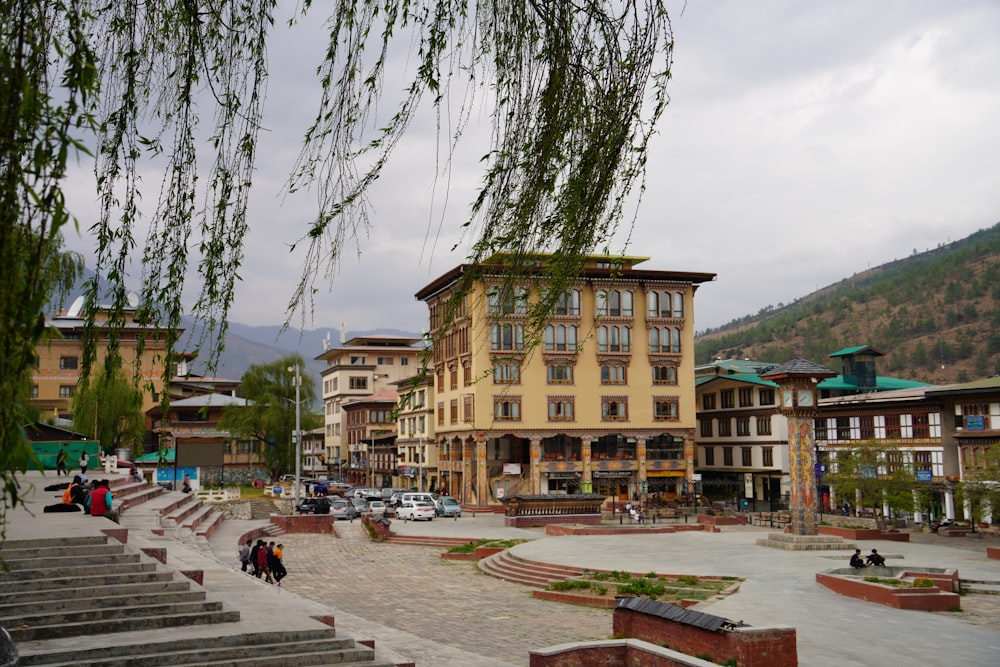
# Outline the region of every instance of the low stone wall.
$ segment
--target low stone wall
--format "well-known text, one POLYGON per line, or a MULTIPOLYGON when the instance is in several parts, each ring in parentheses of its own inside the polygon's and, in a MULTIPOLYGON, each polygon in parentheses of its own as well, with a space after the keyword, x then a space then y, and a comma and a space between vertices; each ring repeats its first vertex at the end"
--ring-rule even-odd
POLYGON ((1000 560, 1000 547, 987 547, 986 551, 988 559, 993 559, 1000 560))
POLYGON ((716 630, 710 630, 686 623, 678 622, 654 613, 645 613, 619 606, 615 609, 613 617, 613 630, 616 635, 639 639, 660 645, 668 645, 688 655, 709 655, 717 664, 733 661, 741 667, 797 667, 797 636, 794 628, 784 626, 762 627, 723 627, 716 630))
POLYGON ((932 568, 906 568, 883 567, 863 569, 859 572, 843 568, 816 574, 816 582, 839 594, 874 603, 901 609, 928 611, 948 611, 960 608, 960 597, 957 592, 960 586, 958 571, 954 569, 932 568), (924 578, 933 581, 935 586, 926 588, 898 587, 865 580, 865 577, 908 579, 924 578))
POLYGON ((529 651, 529 667, 605 667, 615 665, 621 665, 651 667, 718 667, 713 663, 697 658, 638 639, 620 639, 614 640, 583 642, 559 645, 538 650, 529 651))
POLYGON ((272 515, 270 518, 271 524, 288 533, 319 533, 336 535, 335 518, 331 515, 272 515))
POLYGON ((505 525, 512 527, 539 527, 565 523, 591 525, 597 526, 601 525, 601 516, 598 514, 585 514, 571 515, 559 514, 557 515, 538 515, 516 516, 505 516, 505 525))
POLYGON ((748 516, 744 515, 729 516, 717 515, 711 515, 699 514, 696 521, 701 524, 714 525, 744 525, 748 523, 748 516))
POLYGON ((904 542, 909 542, 910 538, 909 533, 903 533, 896 531, 883 531, 873 528, 866 528, 862 529, 833 526, 824 526, 822 525, 818 527, 818 533, 822 535, 832 535, 841 537, 850 540, 882 540, 904 542))

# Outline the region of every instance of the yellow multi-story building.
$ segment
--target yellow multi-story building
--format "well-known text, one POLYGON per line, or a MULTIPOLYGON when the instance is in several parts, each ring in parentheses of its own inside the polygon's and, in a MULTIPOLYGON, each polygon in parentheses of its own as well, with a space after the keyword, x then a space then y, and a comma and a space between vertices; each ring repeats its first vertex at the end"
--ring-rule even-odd
POLYGON ((438 449, 438 473, 445 488, 465 505, 488 507, 509 495, 595 492, 625 500, 652 493, 667 497, 686 492, 693 474, 695 417, 693 296, 699 284, 713 279, 715 274, 635 269, 643 257, 589 257, 571 288, 563 295, 548 318, 539 346, 526 344, 530 303, 537 302, 546 283, 535 274, 513 284, 495 267, 496 258, 475 269, 480 273, 458 312, 445 319, 444 312, 470 266, 458 266, 421 289, 415 296, 428 304, 435 343, 433 354, 435 439, 438 449))
MULTIPOLYGON (((86 332, 85 318, 79 314, 79 301, 66 313, 49 318, 46 323, 51 332, 37 345, 38 364, 33 373, 32 402, 40 407, 43 417, 49 415, 71 419, 71 404, 81 375, 84 339, 86 332)), ((124 312, 124 325, 117 331, 120 337, 119 351, 125 373, 139 378, 143 391, 142 412, 146 412, 160 401, 163 385, 166 349, 165 337, 158 330, 135 321, 136 310, 132 308, 124 312), (143 336, 143 350, 139 352, 139 338, 143 336)), ((106 311, 101 310, 95 318, 94 334, 98 337, 95 370, 101 367, 108 349, 108 319, 106 311)))

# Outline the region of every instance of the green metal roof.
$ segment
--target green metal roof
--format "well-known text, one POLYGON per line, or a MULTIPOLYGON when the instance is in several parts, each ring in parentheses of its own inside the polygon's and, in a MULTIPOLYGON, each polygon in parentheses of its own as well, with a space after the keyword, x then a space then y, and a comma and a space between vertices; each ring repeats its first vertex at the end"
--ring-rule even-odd
POLYGON ((864 351, 868 351, 879 356, 884 356, 882 352, 873 348, 869 345, 860 345, 862 346, 849 347, 830 354, 830 358, 835 357, 850 356, 864 351))
MULTIPOLYGON (((870 391, 886 391, 913 388, 927 386, 932 386, 928 383, 914 381, 882 376, 876 376, 875 388, 870 391)), ((821 391, 848 391, 855 392, 859 390, 857 384, 846 381, 843 375, 838 376, 820 381, 817 386, 821 391)))
POLYGON ((728 380, 763 386, 771 388, 778 388, 777 384, 771 381, 761 379, 759 375, 751 373, 715 376, 707 376, 696 378, 696 387, 702 386, 712 381, 719 380, 728 380))

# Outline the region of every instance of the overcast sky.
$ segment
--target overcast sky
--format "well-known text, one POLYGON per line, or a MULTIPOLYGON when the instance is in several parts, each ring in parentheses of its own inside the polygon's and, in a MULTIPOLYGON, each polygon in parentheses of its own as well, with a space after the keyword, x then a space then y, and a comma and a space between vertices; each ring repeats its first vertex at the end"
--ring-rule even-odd
MULTIPOLYGON (((651 258, 642 268, 718 273, 717 281, 700 286, 695 300, 695 326, 698 331, 782 302, 786 303, 858 271, 959 239, 1000 220, 1000 1, 976 1, 693 1, 669 2, 676 42, 670 100, 651 148, 647 192, 628 246, 623 235, 612 249, 651 258)), ((475 132, 448 184, 433 179, 434 130, 430 122, 415 127, 373 194, 373 231, 344 261, 329 290, 318 292, 313 329, 344 326, 352 331, 386 327, 418 332, 426 326, 427 308, 412 295, 437 276, 465 260, 464 246, 452 251, 480 178, 475 132)), ((322 27, 314 24, 290 33, 278 25, 271 49, 271 79, 242 278, 230 319, 249 325, 280 324, 301 268, 302 255, 287 252, 311 216, 309 195, 283 201, 279 193, 297 154, 298 141, 316 106, 315 66, 323 53, 322 27)), ((90 205, 85 178, 73 183, 71 202, 83 220, 90 205)), ((92 254, 89 237, 68 239, 71 247, 92 254)))

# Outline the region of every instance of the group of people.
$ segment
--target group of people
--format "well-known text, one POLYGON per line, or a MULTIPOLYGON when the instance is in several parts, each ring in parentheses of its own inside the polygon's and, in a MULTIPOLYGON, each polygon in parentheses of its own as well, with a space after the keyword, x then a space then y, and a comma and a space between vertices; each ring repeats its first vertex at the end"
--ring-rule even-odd
POLYGON ((75 475, 72 482, 68 484, 63 493, 62 504, 66 506, 77 505, 86 513, 95 516, 104 516, 117 522, 118 514, 113 507, 114 498, 110 488, 109 480, 96 480, 91 483, 86 480, 85 476, 75 475))
POLYGON ((254 545, 252 539, 248 538, 246 542, 240 546, 239 555, 242 567, 242 571, 258 578, 264 578, 267 583, 279 586, 282 579, 288 574, 283 562, 283 544, 267 543, 260 539, 254 545))
POLYGON ((873 548, 867 557, 863 557, 860 549, 856 549, 850 560, 851 567, 859 569, 871 566, 874 567, 882 567, 885 563, 885 558, 878 553, 876 549, 873 548))
MULTIPOLYGON (((64 475, 69 476, 67 465, 69 461, 69 454, 60 446, 56 455, 56 467, 57 477, 64 475)), ((80 467, 80 475, 85 476, 89 465, 89 457, 85 451, 82 451, 78 463, 80 467)))

